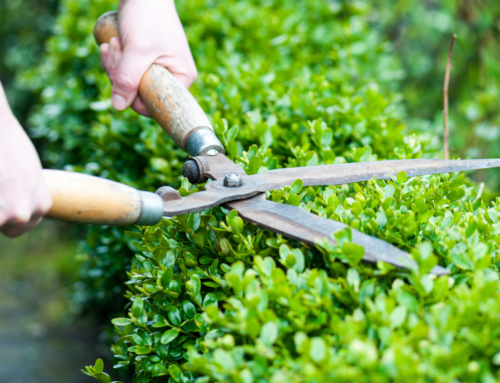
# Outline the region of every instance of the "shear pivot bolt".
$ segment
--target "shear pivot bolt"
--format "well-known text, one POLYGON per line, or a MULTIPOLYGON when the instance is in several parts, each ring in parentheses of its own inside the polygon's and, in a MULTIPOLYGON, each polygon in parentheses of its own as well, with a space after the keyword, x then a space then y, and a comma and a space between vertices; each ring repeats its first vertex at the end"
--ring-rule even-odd
POLYGON ((240 175, 236 174, 229 174, 225 176, 224 181, 224 186, 229 187, 238 187, 242 186, 242 180, 240 175))

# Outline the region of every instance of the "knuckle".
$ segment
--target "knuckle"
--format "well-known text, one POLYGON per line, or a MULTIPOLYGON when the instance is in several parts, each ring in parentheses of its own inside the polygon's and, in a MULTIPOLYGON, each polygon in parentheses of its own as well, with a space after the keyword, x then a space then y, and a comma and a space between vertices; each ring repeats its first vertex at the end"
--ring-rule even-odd
POLYGON ((138 86, 132 79, 131 77, 126 74, 122 73, 118 73, 120 74, 117 74, 114 80, 114 85, 121 89, 125 91, 132 92, 136 90, 138 86))
POLYGON ((52 206, 53 202, 52 202, 51 198, 44 198, 40 203, 35 213, 42 216, 47 214, 50 210, 52 206))
POLYGON ((197 79, 198 75, 198 72, 195 66, 192 70, 188 75, 189 80, 192 82, 193 82, 197 79))
POLYGON ((186 68, 185 72, 183 75, 187 84, 188 87, 190 87, 195 81, 198 76, 198 73, 196 68, 194 65, 191 67, 186 68))
POLYGON ((31 214, 27 214, 27 212, 23 211, 14 211, 10 216, 8 219, 8 224, 11 225, 22 225, 26 224, 30 222, 31 216, 31 214))

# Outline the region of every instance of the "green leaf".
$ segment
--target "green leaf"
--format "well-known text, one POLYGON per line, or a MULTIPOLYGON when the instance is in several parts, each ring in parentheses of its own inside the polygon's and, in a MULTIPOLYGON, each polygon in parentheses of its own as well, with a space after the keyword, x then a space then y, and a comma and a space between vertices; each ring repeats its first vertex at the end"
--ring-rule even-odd
POLYGON ((169 288, 169 284, 173 277, 173 270, 170 268, 166 268, 163 272, 160 282, 164 289, 168 289, 169 288))
POLYGON ((326 357, 327 351, 326 345, 323 339, 319 337, 315 337, 311 339, 311 347, 309 353, 310 356, 312 360, 318 363, 322 362, 326 357))
POLYGON ((333 131, 329 128, 328 128, 324 130, 322 135, 321 138, 321 145, 324 147, 328 147, 331 145, 333 138, 333 131))
POLYGON ((227 144, 227 151, 230 157, 233 158, 237 156, 238 156, 238 147, 236 142, 234 139, 230 139, 227 144))
POLYGON ((239 235, 243 232, 244 224, 243 220, 239 217, 234 217, 231 221, 230 225, 231 227, 232 232, 237 235, 239 235))
POLYGON ((269 346, 273 344, 277 339, 278 335, 278 326, 273 322, 267 322, 262 326, 259 338, 265 345, 269 346))
POLYGON ((301 197, 296 194, 290 194, 288 197, 288 204, 295 206, 299 206, 301 202, 301 197))
POLYGON ((138 318, 143 314, 144 310, 144 305, 143 301, 140 297, 136 297, 136 298, 133 303, 132 308, 132 315, 136 318, 138 318))
POLYGON ((199 277, 195 274, 194 273, 191 277, 191 281, 193 286, 193 294, 197 295, 201 290, 201 282, 199 277))
POLYGON ((179 331, 175 329, 171 329, 164 332, 161 338, 161 343, 163 344, 167 344, 171 342, 177 338, 179 334, 179 331))
POLYGON ((135 347, 135 353, 141 355, 149 354, 151 351, 151 349, 145 346, 137 346, 139 347, 135 347))
POLYGON ((290 187, 290 193, 297 194, 299 193, 302 188, 303 182, 302 180, 298 179, 294 181, 290 187))
POLYGON ((152 344, 152 339, 150 335, 143 329, 142 328, 138 328, 135 333, 132 337, 134 341, 136 344, 141 345, 151 346, 152 344))
POLYGON ((389 317, 390 321, 392 327, 398 327, 402 325, 405 322, 407 314, 407 308, 404 306, 397 306, 391 313, 389 317))
POLYGON ((227 140, 235 139, 237 136, 239 131, 239 127, 237 126, 233 126, 227 131, 226 136, 225 134, 227 140))
POLYGON ((293 265, 293 269, 299 273, 303 273, 305 266, 305 261, 304 256, 301 250, 299 249, 295 249, 291 250, 290 255, 294 256, 295 261, 293 265))
POLYGON ((210 293, 209 293, 205 295, 203 302, 203 308, 205 309, 212 305, 217 307, 218 305, 218 301, 214 294, 210 293))
POLYGON ((164 316, 159 314, 155 314, 153 319, 154 321, 152 327, 157 328, 159 328, 164 327, 168 325, 168 323, 164 316))
POLYGON ((222 368, 227 371, 232 371, 230 370, 234 369, 235 365, 233 358, 232 358, 230 353, 222 349, 219 348, 214 351, 213 356, 215 362, 222 368))
POLYGON ((126 318, 115 318, 114 320, 113 318, 111 322, 116 326, 120 326, 122 327, 127 325, 131 323, 130 319, 126 318))
POLYGON ((359 289, 360 282, 360 278, 359 274, 357 270, 353 268, 350 268, 347 273, 347 281, 349 286, 353 287, 353 288, 356 293, 359 289))
POLYGON ((403 185, 407 180, 408 179, 406 173, 404 172, 399 172, 397 176, 397 180, 399 185, 403 185))
POLYGON ((97 373, 102 373, 104 369, 104 365, 103 360, 99 358, 99 359, 96 360, 94 368, 97 373))
POLYGON ((175 307, 168 311, 168 319, 171 324, 175 326, 180 326, 180 325, 182 322, 180 310, 176 307, 175 307))
POLYGON ((196 232, 200 226, 201 221, 200 219, 200 215, 198 212, 194 212, 188 214, 187 224, 190 229, 194 231, 192 232, 196 232))
POLYGON ((255 156, 250 159, 248 169, 249 174, 257 174, 262 165, 262 160, 259 156, 255 156))
POLYGON ((175 364, 171 364, 168 368, 169 373, 172 378, 175 382, 180 383, 182 382, 182 370, 175 364))
POLYGON ((188 318, 193 319, 197 312, 195 305, 190 301, 187 301, 187 300, 183 302, 182 307, 184 312, 188 318))

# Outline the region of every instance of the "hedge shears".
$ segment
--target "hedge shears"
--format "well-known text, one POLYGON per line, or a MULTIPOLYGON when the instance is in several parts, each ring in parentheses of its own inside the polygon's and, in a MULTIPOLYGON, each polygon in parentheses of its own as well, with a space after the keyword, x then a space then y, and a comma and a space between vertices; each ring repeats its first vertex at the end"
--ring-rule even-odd
MULTIPOLYGON (((182 197, 178 191, 168 186, 161 187, 156 193, 140 191, 122 184, 97 177, 55 170, 44 170, 44 176, 52 193, 54 204, 49 217, 87 224, 118 225, 155 225, 165 216, 174 216, 206 210, 220 205, 228 209, 235 209, 243 219, 256 225, 309 245, 315 246, 325 240, 334 244, 332 233, 348 227, 342 223, 314 215, 296 206, 277 203, 266 199, 266 192, 289 186, 299 178, 304 186, 339 185, 372 180, 389 180, 403 171, 409 177, 496 167, 500 167, 500 159, 456 160, 428 159, 395 160, 276 169, 261 174, 249 175, 238 165, 225 156, 225 149, 215 134, 210 122, 200 106, 188 90, 182 86, 166 68, 154 63, 141 80, 139 92, 152 116, 174 141, 191 156, 182 167, 183 174, 193 184, 206 183, 205 190, 182 197)), ((371 262, 381 261, 402 268, 411 268, 416 264, 407 253, 384 241, 351 228, 352 242, 362 246, 365 251, 363 260, 371 262)), ((99 44, 108 42, 114 37, 119 37, 117 12, 108 12, 100 17, 95 26, 94 35, 99 44)), ((436 265, 430 272, 437 275, 448 274, 447 269, 436 265)))

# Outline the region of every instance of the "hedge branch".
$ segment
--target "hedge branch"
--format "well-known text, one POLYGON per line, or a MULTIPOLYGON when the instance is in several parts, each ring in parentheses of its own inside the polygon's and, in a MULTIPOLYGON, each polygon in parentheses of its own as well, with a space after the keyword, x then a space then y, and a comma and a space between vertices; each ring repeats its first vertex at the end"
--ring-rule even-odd
POLYGON ((452 38, 448 55, 444 85, 444 108, 443 112, 444 118, 444 157, 447 161, 449 158, 449 138, 448 115, 448 95, 449 79, 451 68, 451 62, 453 49, 455 41, 457 36, 454 34, 452 38))

